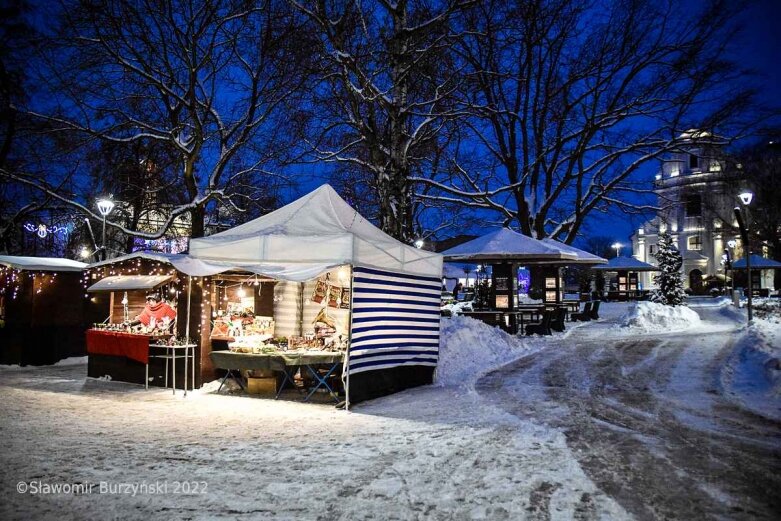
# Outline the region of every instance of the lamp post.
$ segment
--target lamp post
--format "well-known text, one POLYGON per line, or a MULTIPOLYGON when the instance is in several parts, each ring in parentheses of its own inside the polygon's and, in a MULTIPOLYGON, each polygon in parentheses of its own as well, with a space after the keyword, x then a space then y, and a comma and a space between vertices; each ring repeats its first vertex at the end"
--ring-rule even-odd
POLYGON ((99 211, 103 218, 102 235, 102 243, 101 247, 102 253, 102 260, 106 260, 107 256, 106 247, 106 220, 107 216, 111 213, 115 206, 115 204, 112 200, 107 198, 104 198, 97 201, 97 206, 99 211))
POLYGON ((616 250, 616 257, 619 257, 620 253, 620 248, 621 250, 622 244, 617 242, 613 244, 610 246, 616 250))
MULTIPOLYGON (((753 319, 752 300, 753 294, 751 268, 751 252, 748 219, 744 221, 740 207, 736 206, 734 209, 735 216, 739 226, 741 235, 744 245, 748 283, 747 310, 748 318, 749 325, 753 319)), ((750 190, 745 190, 738 195, 741 202, 747 209, 753 198, 753 194, 750 190)))

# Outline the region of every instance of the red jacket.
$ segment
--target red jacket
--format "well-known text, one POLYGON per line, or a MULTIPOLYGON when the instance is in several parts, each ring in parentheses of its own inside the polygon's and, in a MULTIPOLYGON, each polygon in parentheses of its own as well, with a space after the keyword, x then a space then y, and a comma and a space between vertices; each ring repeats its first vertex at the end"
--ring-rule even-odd
POLYGON ((135 318, 145 326, 149 326, 151 318, 154 317, 156 323, 162 323, 165 316, 167 316, 172 321, 176 318, 177 314, 175 310, 170 305, 165 302, 160 302, 153 304, 147 304, 139 316, 135 318))

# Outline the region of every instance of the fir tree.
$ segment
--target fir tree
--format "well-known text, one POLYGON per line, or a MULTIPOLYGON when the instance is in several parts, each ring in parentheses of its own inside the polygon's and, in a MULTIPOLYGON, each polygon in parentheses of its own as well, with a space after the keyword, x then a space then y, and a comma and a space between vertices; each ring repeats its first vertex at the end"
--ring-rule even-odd
POLYGON ((654 256, 657 260, 661 272, 653 278, 658 287, 651 297, 651 301, 672 306, 683 305, 686 299, 686 295, 683 288, 683 283, 681 273, 682 262, 682 257, 680 253, 674 245, 671 235, 666 232, 659 233, 658 244, 658 249, 654 256))

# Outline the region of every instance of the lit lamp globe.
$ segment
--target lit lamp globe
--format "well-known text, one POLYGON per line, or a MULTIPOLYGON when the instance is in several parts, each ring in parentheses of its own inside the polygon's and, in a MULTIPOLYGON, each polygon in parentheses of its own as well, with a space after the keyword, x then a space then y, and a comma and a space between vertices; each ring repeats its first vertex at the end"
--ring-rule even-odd
POLYGON ((419 239, 414 242, 414 246, 419 249, 420 249, 424 246, 424 242, 423 239, 419 239))
POLYGON ((101 199, 97 201, 97 206, 100 213, 103 217, 107 216, 111 213, 115 206, 115 204, 112 200, 108 199, 101 199))
POLYGON ((748 190, 744 190, 746 191, 741 192, 738 196, 742 204, 746 206, 750 205, 753 199, 754 193, 748 190))

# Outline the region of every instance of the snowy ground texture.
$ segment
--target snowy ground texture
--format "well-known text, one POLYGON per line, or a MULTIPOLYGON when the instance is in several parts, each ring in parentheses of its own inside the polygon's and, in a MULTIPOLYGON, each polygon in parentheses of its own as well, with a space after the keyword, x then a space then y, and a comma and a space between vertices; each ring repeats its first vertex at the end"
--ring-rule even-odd
MULTIPOLYGON (((696 390, 698 366, 717 367, 727 395, 735 406, 755 411, 762 395, 763 419, 781 411, 774 370, 756 372, 778 353, 780 325, 762 317, 750 330, 741 329, 742 315, 731 308, 716 306, 706 321, 690 328, 698 333, 689 357, 674 335, 659 335, 646 342, 642 328, 620 326, 624 316, 634 313, 628 304, 606 304, 600 309, 601 321, 568 325, 567 332, 548 338, 515 338, 466 317, 443 320, 441 360, 436 384, 359 405, 349 414, 328 406, 199 392, 184 397, 128 384, 86 379, 84 363, 40 368, 0 368, 0 436, 6 442, 0 457, 0 519, 152 519, 621 519, 662 517, 692 519, 688 510, 647 510, 632 494, 638 478, 649 501, 667 501, 652 484, 684 479, 656 474, 652 465, 643 481, 645 459, 614 469, 611 462, 625 463, 621 443, 638 453, 643 452, 626 440, 646 436, 627 422, 623 431, 611 423, 610 436, 592 428, 614 420, 608 416, 569 414, 581 424, 559 421, 578 404, 588 404, 595 380, 579 363, 615 347, 633 363, 627 373, 640 375, 657 361, 677 359, 661 382, 637 383, 641 386, 671 389, 687 406, 670 412, 675 422, 678 414, 689 414, 698 431, 715 437, 710 417, 697 411, 714 406, 696 390), (95 484, 91 494, 36 494, 16 492, 18 484, 95 484), (165 493, 121 491, 100 494, 100 483, 169 483, 165 493), (536 383, 551 367, 573 379, 574 389, 559 381, 536 383), (174 494, 176 482, 198 482, 198 493, 174 494), (602 442, 610 442, 617 456, 606 457, 602 442), (741 351, 763 355, 740 358, 741 351), (627 486, 615 488, 616 479, 627 486), (554 400, 551 391, 563 394, 554 400)), ((741 511, 726 507, 737 500, 717 484, 690 473, 690 483, 712 502, 704 517, 741 518, 741 511)), ((623 380, 600 388, 602 404, 634 399, 620 386, 623 380)), ((662 458, 670 458, 663 439, 643 442, 662 458)), ((771 419, 762 434, 771 447, 780 440, 771 419)), ((778 451, 769 450, 768 468, 779 468, 778 451)), ((767 511, 749 511, 752 517, 767 517, 767 511)), ((647 411, 649 424, 660 420, 647 411)), ((600 372, 613 368, 599 361, 600 372)), ((647 324, 656 321, 652 313, 646 316, 647 324)))

